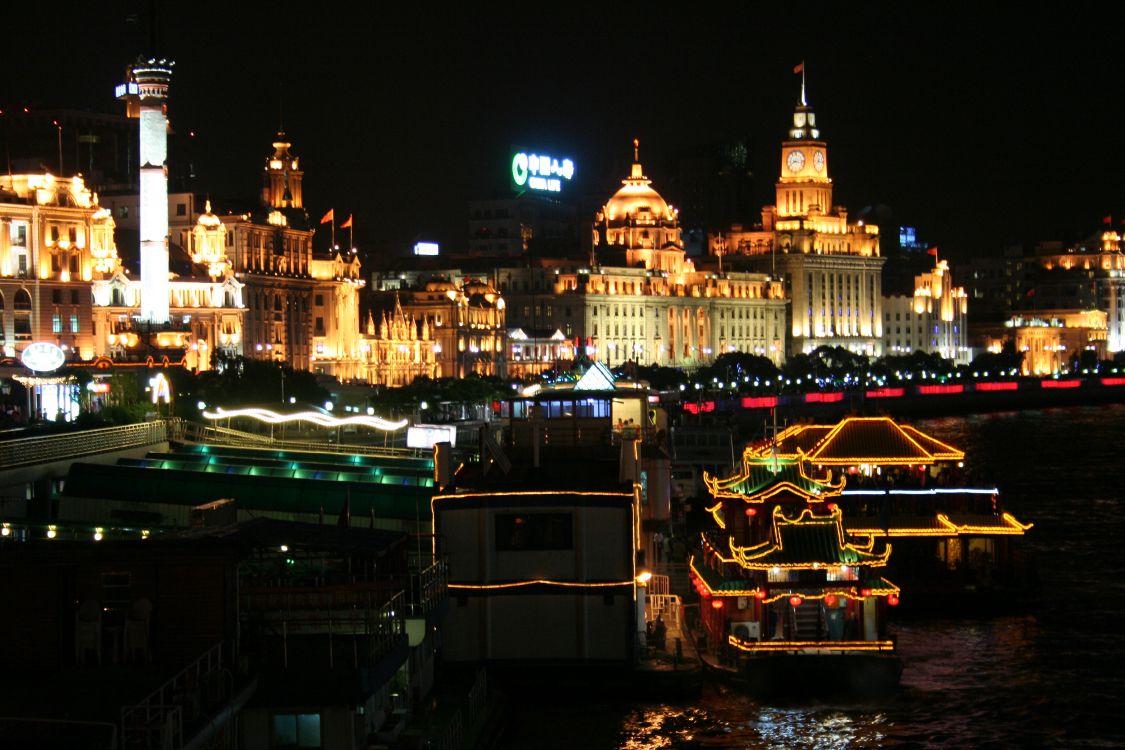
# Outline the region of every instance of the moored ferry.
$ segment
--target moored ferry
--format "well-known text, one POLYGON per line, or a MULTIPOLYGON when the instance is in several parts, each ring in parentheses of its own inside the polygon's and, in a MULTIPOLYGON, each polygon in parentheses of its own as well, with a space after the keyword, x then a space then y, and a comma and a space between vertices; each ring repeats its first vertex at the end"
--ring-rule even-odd
POLYGON ((893 550, 887 541, 853 535, 846 528, 839 500, 846 481, 815 470, 802 458, 753 457, 746 453, 740 473, 723 479, 705 477, 715 503, 709 509, 716 528, 703 534, 700 551, 689 561, 692 582, 700 594, 700 622, 705 658, 715 670, 738 678, 751 692, 766 695, 846 692, 850 694, 878 692, 897 686, 902 666, 886 627, 887 607, 898 604, 900 589, 881 575, 893 550))
MULTIPOLYGON (((1035 599, 1038 586, 1024 558, 1021 541, 1033 524, 1023 522, 1003 507, 997 487, 972 485, 964 469, 964 452, 913 427, 885 417, 849 417, 834 425, 796 424, 780 432, 772 439, 752 444, 745 449, 744 462, 773 457, 783 460, 804 459, 819 471, 847 479, 839 501, 847 531, 859 539, 893 541, 895 551, 885 570, 910 593, 903 606, 909 608, 939 607, 947 613, 953 605, 970 606, 978 610, 1019 606, 1035 599)), ((715 480, 709 480, 709 490, 722 492, 715 480)))

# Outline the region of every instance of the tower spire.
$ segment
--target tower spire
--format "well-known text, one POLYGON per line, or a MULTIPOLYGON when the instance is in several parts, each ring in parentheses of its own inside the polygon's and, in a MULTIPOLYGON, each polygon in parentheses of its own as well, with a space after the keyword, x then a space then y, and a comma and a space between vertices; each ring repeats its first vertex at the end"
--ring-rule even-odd
POLYGON ((795 66, 793 72, 795 73, 800 73, 801 77, 800 102, 800 106, 808 106, 806 96, 805 63, 803 59, 799 64, 795 66))
POLYGON ((639 163, 639 141, 638 137, 633 139, 634 151, 634 163, 639 163))

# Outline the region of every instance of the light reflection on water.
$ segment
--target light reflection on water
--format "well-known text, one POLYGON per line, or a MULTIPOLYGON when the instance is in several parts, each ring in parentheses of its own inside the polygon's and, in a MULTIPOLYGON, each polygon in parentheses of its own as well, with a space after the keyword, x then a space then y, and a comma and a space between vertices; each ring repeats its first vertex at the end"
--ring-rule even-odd
POLYGON ((1117 471, 1125 441, 1125 406, 1115 405, 928 420, 918 426, 968 451, 966 463, 983 480, 997 482, 1007 506, 1019 519, 1036 523, 1026 545, 1043 582, 1043 604, 1032 614, 978 619, 934 619, 899 622, 894 627, 904 665, 901 692, 876 704, 837 702, 768 707, 723 686, 708 686, 699 698, 680 704, 580 701, 546 710, 529 702, 502 747, 628 748, 632 750, 723 747, 752 749, 809 748, 1100 748, 1125 747, 1125 721, 1118 719, 1125 705, 1125 492, 1117 471), (562 735, 546 730, 555 717, 569 725, 562 735))

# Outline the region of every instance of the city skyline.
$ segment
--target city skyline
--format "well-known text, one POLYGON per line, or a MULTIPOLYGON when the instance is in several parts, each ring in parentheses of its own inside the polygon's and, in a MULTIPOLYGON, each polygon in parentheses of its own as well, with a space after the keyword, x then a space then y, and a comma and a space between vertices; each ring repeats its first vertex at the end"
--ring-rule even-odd
MULTIPOLYGON (((895 223, 917 226, 920 238, 954 257, 997 255, 1007 241, 1077 240, 1103 227, 1102 217, 1125 218, 1125 194, 1114 179, 1125 156, 1088 138, 1095 124, 1118 120, 1122 105, 1104 94, 1117 66, 1109 50, 1077 42, 1087 22, 1045 9, 1022 13, 1017 23, 1001 9, 968 19, 954 13, 872 6, 847 13, 815 7, 789 16, 762 9, 711 18, 562 16, 549 19, 486 14, 445 16, 441 21, 304 12, 286 16, 261 8, 204 6, 160 8, 158 53, 178 61, 170 118, 177 133, 196 133, 192 150, 198 189, 216 197, 250 199, 257 193, 260 165, 277 128, 283 126, 306 167, 310 214, 333 208, 357 218, 357 242, 437 239, 456 251, 465 245, 467 201, 504 190, 508 150, 516 144, 572 155, 577 165, 574 193, 602 198, 626 170, 635 136, 654 184, 674 205, 682 203, 675 182, 677 154, 734 138, 748 142, 754 201, 746 209, 751 218, 770 198, 778 172, 777 150, 800 86, 792 67, 805 61, 809 95, 833 154, 839 201, 858 216, 868 207, 890 206, 895 223)), ((80 29, 62 54, 42 54, 42 35, 17 35, 0 108, 36 107, 120 111, 111 94, 125 67, 148 47, 147 20, 134 3, 116 3, 109 9, 75 9, 49 28, 80 29)), ((47 23, 42 11, 19 9, 22 29, 47 23)))

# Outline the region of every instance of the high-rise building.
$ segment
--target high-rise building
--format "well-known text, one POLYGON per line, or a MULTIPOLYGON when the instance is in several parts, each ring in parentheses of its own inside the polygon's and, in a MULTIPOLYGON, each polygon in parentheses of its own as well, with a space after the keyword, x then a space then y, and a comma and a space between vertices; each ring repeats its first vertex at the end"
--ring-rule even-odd
POLYGON ((884 261, 880 254, 878 226, 861 221, 849 222, 847 208, 833 204, 833 183, 829 176, 828 149, 807 99, 803 79, 801 93, 786 140, 782 141, 780 175, 776 187, 776 203, 762 209, 762 223, 749 230, 737 225, 709 237, 710 253, 722 256, 746 256, 746 267, 782 276, 791 302, 789 353, 806 353, 822 345, 840 346, 870 356, 882 355, 881 273, 884 261))

